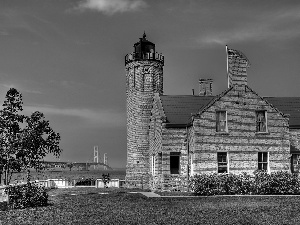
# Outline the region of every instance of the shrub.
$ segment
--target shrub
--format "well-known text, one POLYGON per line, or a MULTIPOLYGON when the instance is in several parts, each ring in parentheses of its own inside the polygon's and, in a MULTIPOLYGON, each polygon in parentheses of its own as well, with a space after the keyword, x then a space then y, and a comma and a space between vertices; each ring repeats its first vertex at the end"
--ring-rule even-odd
POLYGON ((273 172, 269 174, 264 171, 255 171, 254 174, 255 190, 255 194, 300 194, 300 192, 299 188, 300 182, 299 178, 297 174, 293 174, 286 171, 273 172))
POLYGON ((109 187, 107 185, 110 181, 110 177, 109 173, 105 174, 102 174, 102 180, 104 184, 104 187, 107 188, 109 187))
POLYGON ((77 181, 75 185, 76 186, 95 186, 95 179, 91 178, 88 178, 84 179, 82 178, 81 180, 77 181))
POLYGON ((203 174, 197 175, 192 178, 190 182, 190 187, 196 195, 222 195, 245 194, 253 193, 253 189, 250 175, 244 173, 239 175, 229 174, 203 174))
POLYGON ((36 184, 32 183, 28 183, 23 185, 10 186, 6 187, 5 192, 9 197, 8 208, 13 209, 21 209, 29 207, 45 206, 48 205, 48 195, 44 187, 39 186, 36 184))
POLYGON ((253 177, 249 174, 243 173, 238 175, 232 174, 205 174, 195 175, 190 181, 189 185, 192 191, 196 195, 202 195, 206 196, 213 195, 235 195, 237 194, 242 195, 249 194, 247 195, 256 194, 260 195, 273 194, 300 194, 300 182, 299 178, 297 174, 292 174, 285 171, 273 172, 269 174, 264 171, 255 171, 253 177))

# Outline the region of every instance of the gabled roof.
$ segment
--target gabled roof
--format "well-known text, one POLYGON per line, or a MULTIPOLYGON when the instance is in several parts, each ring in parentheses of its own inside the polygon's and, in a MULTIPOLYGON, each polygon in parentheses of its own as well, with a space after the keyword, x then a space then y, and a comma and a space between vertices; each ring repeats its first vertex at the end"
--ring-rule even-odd
POLYGON ((300 128, 300 97, 264 97, 265 101, 266 100, 276 108, 285 114, 289 114, 290 116, 289 122, 290 128, 300 128))
MULTIPOLYGON (((228 89, 224 91, 224 92, 217 96, 205 96, 183 95, 160 95, 160 97, 164 112, 166 117, 167 127, 185 127, 190 119, 192 114, 195 114, 205 110, 205 109, 209 107, 222 96, 227 93, 228 89)), ((289 121, 290 128, 300 128, 300 97, 262 97, 264 99, 279 111, 285 114, 290 114, 289 121)))
POLYGON ((228 93, 228 92, 234 88, 233 86, 225 90, 221 93, 213 98, 210 102, 207 103, 209 104, 204 105, 198 113, 198 115, 199 115, 214 104, 217 101, 222 97, 228 93))
POLYGON ((184 125, 185 127, 190 118, 192 113, 197 113, 202 108, 208 104, 214 97, 215 96, 204 96, 184 95, 161 95, 160 97, 163 107, 164 112, 166 117, 167 126, 170 127, 182 127, 179 125, 184 125))

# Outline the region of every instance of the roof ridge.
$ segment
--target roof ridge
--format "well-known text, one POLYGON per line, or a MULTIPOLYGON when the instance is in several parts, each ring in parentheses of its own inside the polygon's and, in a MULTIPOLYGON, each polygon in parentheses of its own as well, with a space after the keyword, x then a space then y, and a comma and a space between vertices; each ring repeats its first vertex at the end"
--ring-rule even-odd
POLYGON ((158 93, 156 93, 154 94, 155 98, 159 99, 158 100, 158 106, 160 111, 161 111, 163 119, 163 123, 164 121, 165 123, 167 118, 163 107, 163 104, 162 104, 160 96, 162 96, 158 93))
POLYGON ((229 88, 220 93, 219 95, 215 96, 215 98, 214 98, 204 107, 202 107, 201 111, 200 111, 198 112, 200 113, 196 114, 200 116, 204 111, 210 107, 217 101, 232 89, 233 89, 234 86, 233 86, 229 88))
POLYGON ((165 96, 169 96, 173 97, 171 96, 178 97, 176 96, 181 97, 217 97, 213 95, 209 96, 206 96, 194 95, 159 95, 164 97, 165 96))
POLYGON ((284 117, 286 117, 286 115, 278 109, 272 104, 270 103, 265 99, 263 99, 265 98, 261 96, 251 88, 247 85, 244 85, 249 89, 256 95, 264 101, 276 111, 281 115, 284 117))

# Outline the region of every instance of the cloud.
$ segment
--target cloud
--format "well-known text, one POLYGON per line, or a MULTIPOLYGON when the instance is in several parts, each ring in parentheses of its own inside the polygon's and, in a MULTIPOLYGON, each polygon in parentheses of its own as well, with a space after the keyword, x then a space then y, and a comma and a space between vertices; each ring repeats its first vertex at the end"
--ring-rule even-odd
POLYGON ((70 117, 75 117, 78 119, 78 123, 84 123, 88 126, 115 127, 125 126, 126 116, 124 112, 119 112, 114 110, 106 109, 98 109, 76 108, 59 108, 49 105, 26 105, 23 107, 25 112, 29 114, 35 111, 43 112, 47 119, 47 115, 63 116, 70 117))
POLYGON ((35 40, 50 41, 54 37, 62 38, 66 39, 64 32, 58 29, 55 24, 45 19, 40 16, 34 15, 34 13, 26 11, 27 10, 22 11, 17 9, 1 8, 0 11, 0 36, 7 36, 9 35, 17 37, 24 35, 23 38, 28 36, 29 33, 31 39, 35 40))
POLYGON ((3 30, 1 31, 0 29, 0 36, 8 36, 9 34, 7 31, 3 30))
POLYGON ((239 14, 235 14, 231 15, 228 13, 224 15, 218 19, 224 19, 225 23, 220 23, 213 29, 207 29, 205 33, 195 38, 195 42, 199 45, 205 46, 206 45, 212 45, 217 44, 224 45, 230 43, 256 41, 289 40, 300 37, 300 15, 299 13, 300 7, 289 7, 291 8, 279 9, 271 11, 257 11, 255 17, 251 16, 253 12, 247 11, 242 11, 243 15, 239 14), (229 15, 227 21, 223 16, 229 15), (228 23, 228 21, 235 21, 234 23, 228 23))
POLYGON ((6 88, 7 89, 14 88, 21 92, 22 93, 27 92, 25 93, 38 94, 42 94, 42 92, 40 91, 27 88, 27 89, 18 85, 11 83, 1 83, 0 86, 2 86, 6 88))
POLYGON ((110 15, 117 13, 136 11, 143 8, 147 6, 146 2, 143 0, 84 0, 79 3, 79 5, 74 9, 82 11, 87 10, 92 10, 102 12, 105 14, 110 15))

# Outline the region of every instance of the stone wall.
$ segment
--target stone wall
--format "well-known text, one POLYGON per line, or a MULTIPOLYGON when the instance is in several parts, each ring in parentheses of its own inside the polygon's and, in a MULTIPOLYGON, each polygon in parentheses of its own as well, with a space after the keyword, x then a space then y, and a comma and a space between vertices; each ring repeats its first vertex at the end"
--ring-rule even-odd
POLYGON ((127 106, 127 156, 126 179, 126 184, 130 187, 135 187, 148 188, 149 186, 150 167, 149 163, 149 127, 150 117, 154 93, 156 92, 162 94, 163 90, 163 63, 158 61, 152 61, 142 60, 140 61, 132 61, 126 64, 126 84, 127 106))
POLYGON ((150 185, 153 190, 161 189, 162 180, 160 175, 162 174, 162 125, 165 120, 164 111, 163 113, 161 102, 159 96, 159 94, 155 94, 154 97, 153 106, 151 112, 150 122, 149 129, 149 158, 153 160, 151 160, 152 165, 150 165, 151 174, 150 179, 150 185))
POLYGON ((160 175, 161 185, 161 190, 179 190, 185 187, 188 179, 188 157, 186 133, 186 128, 167 128, 163 125, 162 134, 162 170, 160 175), (180 152, 180 161, 179 174, 171 174, 170 167, 170 156, 171 152, 180 152))
POLYGON ((167 128, 166 125, 165 117, 161 103, 158 95, 156 95, 154 99, 153 107, 151 112, 150 133, 150 157, 154 157, 154 169, 150 170, 152 171, 151 181, 150 181, 152 189, 157 190, 180 190, 188 185, 186 184, 188 177, 188 164, 187 137, 187 132, 186 128, 167 128), (170 167, 170 152, 176 152, 180 153, 180 165, 179 174, 171 174, 170 167))
POLYGON ((291 151, 298 152, 300 153, 300 129, 291 129, 290 132, 290 139, 291 149, 292 147, 291 151))
POLYGON ((247 85, 247 67, 249 67, 249 63, 248 60, 244 54, 236 50, 232 50, 232 49, 228 51, 228 88, 237 85, 236 89, 237 88, 241 88, 245 85, 247 85))
POLYGON ((193 129, 190 145, 191 151, 194 152, 194 172, 197 173, 217 172, 217 152, 224 151, 228 153, 229 163, 229 172, 234 173, 239 173, 244 172, 251 173, 258 168, 258 152, 264 151, 269 152, 269 161, 270 171, 285 170, 289 170, 289 158, 290 148, 288 124, 288 119, 271 106, 248 87, 238 88, 234 86, 219 99, 198 116, 194 118, 192 129, 193 129), (256 133, 256 110, 266 110, 267 114, 267 119, 268 133, 256 133), (227 114, 228 132, 220 133, 216 132, 216 110, 226 110, 227 114))

